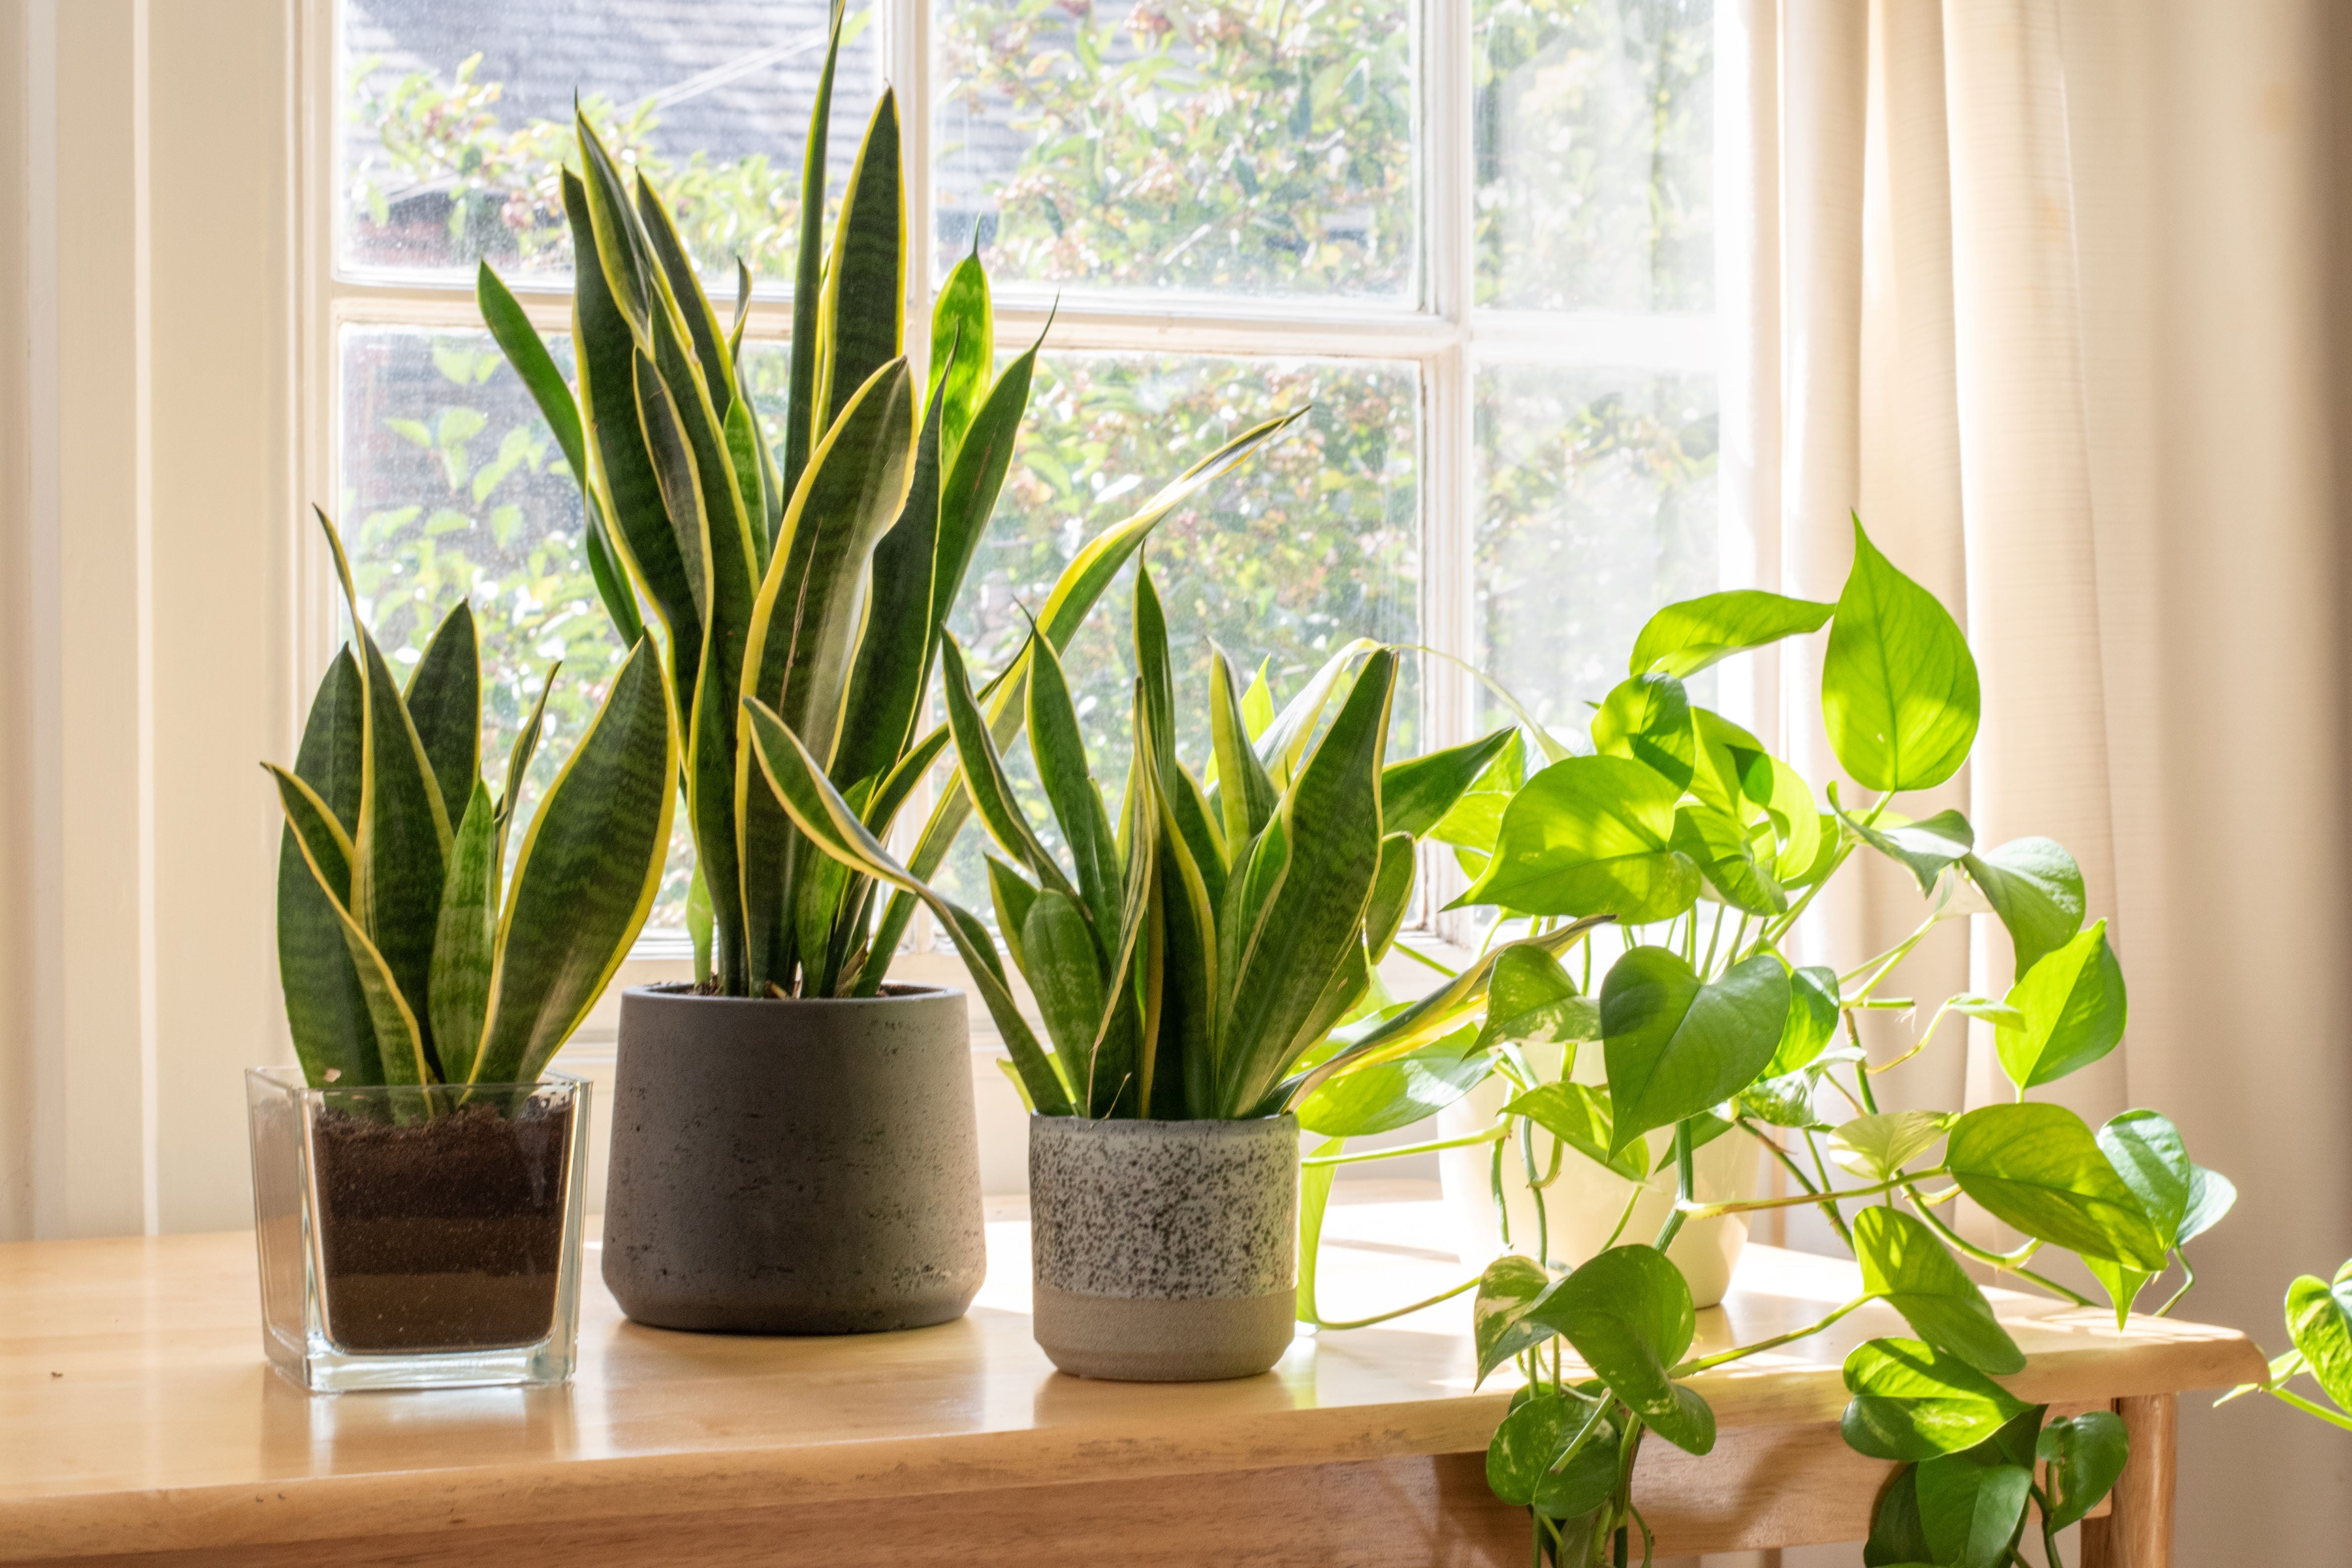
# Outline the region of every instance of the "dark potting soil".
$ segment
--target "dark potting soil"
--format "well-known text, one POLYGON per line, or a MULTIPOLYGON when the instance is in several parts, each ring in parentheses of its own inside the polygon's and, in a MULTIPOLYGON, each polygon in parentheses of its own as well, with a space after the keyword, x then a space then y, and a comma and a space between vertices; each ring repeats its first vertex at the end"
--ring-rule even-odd
POLYGON ((478 1103, 408 1124, 394 1124, 330 1108, 315 1123, 313 1146, 319 1192, 329 1335, 342 1349, 358 1352, 491 1349, 530 1344, 547 1336, 552 1324, 563 1238, 563 1199, 572 1109, 533 1101, 509 1115, 478 1103))

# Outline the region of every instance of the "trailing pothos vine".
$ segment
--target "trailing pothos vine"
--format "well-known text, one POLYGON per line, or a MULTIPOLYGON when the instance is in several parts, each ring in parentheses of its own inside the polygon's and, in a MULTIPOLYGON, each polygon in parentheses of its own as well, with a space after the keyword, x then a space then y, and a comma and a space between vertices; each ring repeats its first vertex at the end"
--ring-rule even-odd
MULTIPOLYGON (((1421 1002, 1373 1015, 1341 1033, 1338 1069, 1299 1104, 1302 1124, 1327 1140, 1310 1156, 1304 1211, 1310 1243, 1348 1139, 1411 1124, 1495 1074, 1512 1091, 1493 1127, 1415 1148, 1490 1141, 1508 1252, 1470 1281, 1480 1381, 1510 1365, 1522 1378, 1487 1455, 1493 1490, 1531 1512, 1538 1563, 1624 1563, 1650 1554, 1631 1479, 1645 1440, 1706 1454, 1717 1432, 1696 1374, 1816 1333, 1871 1301, 1888 1302, 1912 1333, 1863 1343, 1845 1362, 1847 1443, 1899 1467, 1877 1502, 1868 1562, 2004 1568, 2033 1531, 2054 1565, 2058 1533, 2106 1495, 2128 1454, 2122 1423, 2105 1411, 2053 1421, 1996 1382, 2026 1364, 1961 1258, 2080 1308, 2095 1302, 2046 1269, 2045 1250, 2077 1256, 2123 1319, 2161 1278, 2179 1277, 2155 1310, 2170 1311, 2195 1279, 2183 1249, 2229 1210, 2234 1189, 2190 1159, 2177 1127, 2156 1111, 2132 1110, 2097 1128, 2036 1092, 2105 1056, 2120 1041, 2128 1010, 2123 973, 2070 853, 2039 836, 1981 848, 1960 811, 1906 815, 1904 799, 1945 784, 1969 759, 1981 712, 1976 664, 1952 616, 1876 550, 1856 521, 1853 569, 1834 605, 1738 591, 1667 606, 1638 635, 1625 678, 1594 712, 1589 753, 1532 726, 1430 836, 1454 844, 1475 881, 1459 903, 1496 908, 1497 935, 1476 966, 1421 1002), (1861 1291, 1817 1322, 1756 1343, 1695 1356, 1695 1301, 1667 1249, 1692 1220, 1794 1205, 1817 1208, 1860 1264, 1861 1291), (1826 630, 1820 706, 1832 749, 1857 798, 1814 785, 1739 726, 1693 702, 1684 682, 1725 656, 1826 630), (1799 962, 1792 935, 1818 895, 1860 855, 1890 858, 1916 880, 1920 923, 1895 946, 1845 970, 1799 962), (1674 1201, 1654 1233, 1628 1236, 1629 1201, 1607 1246, 1569 1266, 1555 1261, 1544 1197, 1568 1159, 1593 1160, 1633 1184, 1674 1185, 1674 1201), (2004 994, 1898 998, 1883 991, 1905 958, 1941 925, 1979 913, 1999 919, 2015 953, 2004 994), (1882 1109, 1877 1081, 1935 1051, 1964 1050, 1964 1019, 1985 1020, 2015 1099, 1959 1113, 1882 1109), (1698 1149, 1721 1136, 1750 1139, 1786 1173, 1790 1197, 1704 1201, 1693 1176, 1698 1149), (1908 1051, 1875 1062, 1863 1052, 1857 1015, 1875 1009, 1927 1018, 1908 1051), (1963 1195, 2022 1239, 2006 1252, 1962 1236, 1948 1209, 1963 1195), (1538 1234, 1508 1235, 1506 1180, 1532 1190, 1538 1234), (1614 947, 1594 992, 1595 937, 1607 929, 1614 947), (1546 765, 1520 777, 1530 746, 1546 765)), ((2352 1291, 2343 1275, 2322 1294, 2338 1329, 2352 1291)), ((1311 1266, 1302 1277, 1302 1317, 1318 1322, 1311 1266)))

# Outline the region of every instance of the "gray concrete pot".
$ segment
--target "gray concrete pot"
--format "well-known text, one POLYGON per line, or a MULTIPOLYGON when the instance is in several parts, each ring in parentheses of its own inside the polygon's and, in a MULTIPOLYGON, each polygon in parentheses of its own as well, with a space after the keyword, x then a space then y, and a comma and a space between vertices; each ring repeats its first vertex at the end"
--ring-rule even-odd
POLYGON ((875 998, 752 999, 697 996, 682 986, 627 989, 622 1002, 603 1262, 604 1279, 629 1317, 647 1325, 712 1333, 839 1333, 903 1329, 947 1322, 963 1314, 985 1276, 985 1247, 964 996, 954 989, 893 986, 875 998))
POLYGON ((1135 1381, 1192 1381, 1244 1377, 1265 1372, 1282 1356, 1293 1338, 1299 1164, 1297 1123, 1286 1115, 1249 1121, 1140 1121, 1032 1116, 1029 1145, 1035 1339, 1062 1371, 1083 1376, 1135 1381))

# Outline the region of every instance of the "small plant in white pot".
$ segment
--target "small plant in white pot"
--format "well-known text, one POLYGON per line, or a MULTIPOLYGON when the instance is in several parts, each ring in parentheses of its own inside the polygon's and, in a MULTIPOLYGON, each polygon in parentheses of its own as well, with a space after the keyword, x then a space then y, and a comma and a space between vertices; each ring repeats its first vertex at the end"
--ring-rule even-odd
MULTIPOLYGON (((888 91, 877 103, 825 247, 826 129, 843 10, 839 4, 807 137, 787 404, 777 450, 762 436, 740 347, 751 279, 742 273, 732 327, 722 325, 652 183, 627 180, 583 118, 562 195, 580 263, 573 303, 576 394, 506 290, 484 269, 482 311, 583 476, 591 562, 625 639, 648 604, 683 733, 683 800, 698 863, 688 915, 697 937, 698 983, 624 993, 603 1272, 626 1313, 657 1327, 730 1332, 835 1333, 914 1327, 960 1316, 978 1289, 986 1265, 963 999, 956 991, 887 981, 914 904, 812 847, 760 779, 740 732, 746 701, 757 700, 792 726, 870 832, 887 837, 948 745, 919 721, 949 616, 993 512, 1028 402, 1035 346, 997 369, 990 288, 975 256, 949 273, 931 314, 929 390, 912 376, 905 348, 906 218, 898 117, 888 91)), ((1156 522, 1282 427, 1277 420, 1238 436, 1078 552, 1040 613, 1046 639, 1066 643, 1156 522)), ((926 875, 941 862, 971 808, 953 789, 936 803, 911 860, 926 875)), ((1008 742, 1021 721, 1025 661, 1005 671, 986 694, 991 721, 1008 742)))
POLYGON ((322 517, 355 631, 318 688, 293 769, 271 767, 284 816, 277 915, 279 968, 299 1070, 257 1069, 247 1075, 267 1344, 273 1364, 303 1386, 324 1390, 561 1381, 572 1367, 588 1085, 545 1068, 598 998, 643 925, 660 879, 675 801, 674 724, 651 645, 635 644, 509 857, 519 795, 540 737, 546 694, 518 735, 496 797, 481 778, 478 653, 472 615, 462 602, 442 622, 403 687, 364 624, 339 538, 322 517))
POLYGON ((945 673, 950 724, 977 813, 1004 857, 989 862, 998 932, 1037 999, 1048 1040, 1040 1042, 1019 1012, 987 926, 892 861, 786 723, 754 706, 751 734, 781 800, 804 833, 854 867, 925 897, 958 946, 999 1027, 1030 1106, 1035 1337, 1065 1372, 1137 1381, 1248 1376, 1269 1369, 1291 1341, 1294 1324, 1299 1137, 1290 1104, 1308 1087, 1334 1026, 1360 1010, 1411 902, 1415 841, 1484 768, 1505 737, 1391 766, 1384 762, 1397 653, 1365 643, 1341 652, 1284 711, 1259 727, 1222 654, 1212 662, 1208 788, 1181 761, 1167 636, 1148 572, 1138 571, 1131 763, 1117 810, 1090 771, 1062 669, 1050 641, 1033 638, 1027 701, 1030 749, 1067 858, 1052 852, 1016 804, 999 748, 950 643, 945 673))

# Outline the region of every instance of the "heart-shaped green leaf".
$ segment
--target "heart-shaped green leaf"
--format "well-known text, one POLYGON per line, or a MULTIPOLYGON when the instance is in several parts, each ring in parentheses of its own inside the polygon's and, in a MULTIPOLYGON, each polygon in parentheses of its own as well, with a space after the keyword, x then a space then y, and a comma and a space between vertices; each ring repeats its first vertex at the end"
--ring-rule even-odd
MULTIPOLYGON (((1454 847, 1465 873, 1474 880, 1484 873, 1499 835, 1502 820, 1509 802, 1525 784, 1525 744, 1520 733, 1515 729, 1498 754, 1447 812, 1423 836, 1454 847)), ((1263 691, 1263 674, 1253 691, 1263 691)))
POLYGON ((1597 710, 1589 728, 1596 754, 1628 758, 1648 767, 1679 790, 1690 785, 1695 763, 1696 743, 1689 705, 1681 681, 1669 674, 1638 674, 1614 687, 1597 710))
POLYGON ((1494 855, 1482 880, 1455 902, 1457 906, 1492 904, 1526 915, 1614 915, 1628 922, 1661 921, 1691 906, 1701 882, 1696 865, 1670 847, 1679 788, 1642 764, 1617 757, 1576 757, 1552 765, 1528 781, 1505 811, 1494 855))
POLYGON ((1765 843, 1765 858, 1760 862, 1749 831, 1736 821, 1709 807, 1695 803, 1679 809, 1676 815, 1671 847, 1692 860, 1722 903, 1748 914, 1766 915, 1785 913, 1789 900, 1770 873, 1770 844, 1765 843))
POLYGON ((1978 727, 1981 700, 1976 666, 1961 631, 1935 596, 1896 570, 1872 544, 1857 518, 1853 528, 1853 564, 1838 601, 1824 660, 1822 688, 1822 713, 1833 753, 1856 783, 1884 793, 1927 789, 1952 777, 1966 761, 1978 727))
MULTIPOLYGON (((2120 1177, 2141 1201, 2159 1236, 2177 1245, 2179 1231, 2189 1200, 2194 1171, 2177 1130, 2168 1119, 2152 1111, 2133 1111, 2111 1120, 2097 1133, 2097 1142, 2120 1177)), ((2089 1258, 2084 1263, 2115 1303, 2119 1329, 2126 1322, 2134 1301, 2153 1275, 2111 1260, 2089 1258)))
POLYGON ((2105 1057, 2120 1041, 2127 1019, 2127 1001, 2122 968, 2106 941, 2104 919, 2043 957, 2013 986, 2005 1002, 2022 1016, 2022 1025, 1996 1030, 1996 1046, 2004 1071, 2021 1091, 2052 1082, 2105 1057))
POLYGON ((1566 1337, 1592 1373, 1655 1431, 1689 1453, 1703 1454, 1712 1449, 1716 1432, 1713 1412, 1696 1393, 1670 1380, 1669 1369, 1689 1347, 1696 1327, 1691 1295, 1680 1271, 1653 1247, 1629 1244, 1603 1251, 1554 1286, 1528 1313, 1529 1319, 1546 1323, 1566 1337))
POLYGON ((1751 1083, 1771 1059, 1783 1033, 1790 1007, 1788 976, 1777 958, 1766 953, 1736 966, 1715 982, 1703 984, 1681 956, 1663 947, 1641 946, 1625 953, 1612 967, 1602 988, 1601 1010, 1608 1079, 1615 1112, 1614 1147, 1622 1148, 1645 1133, 1717 1105, 1751 1083))
POLYGON ((1984 1106, 1959 1118, 1949 1134, 1945 1164, 1967 1194, 1995 1217, 2028 1234, 2090 1258, 2104 1258, 2152 1274, 2165 1268, 2167 1247, 2140 1201, 2111 1166, 2087 1126, 2072 1111, 2044 1103, 1984 1106))
POLYGON ((1552 1324, 1529 1318, 1529 1311, 1554 1283, 1549 1273, 1533 1260, 1516 1254, 1505 1254, 1483 1271, 1473 1304, 1474 1343, 1477 1357, 1477 1381, 1481 1382, 1496 1368, 1528 1347, 1549 1338, 1558 1331, 1552 1324))
POLYGON ((2063 847, 2048 838, 2030 837, 2012 841, 1979 855, 1969 855, 1961 862, 2010 934, 2015 956, 2015 977, 2021 979, 2043 956, 2066 943, 2080 930, 2087 904, 2081 868, 2063 847))
POLYGON ((2285 1301, 2286 1323, 2295 1348, 2327 1395, 2340 1408, 2352 1413, 2352 1262, 2347 1262, 2329 1282, 2310 1275, 2297 1278, 2289 1288, 2285 1301))
POLYGON ((1916 1110, 1867 1114, 1844 1123, 1832 1133, 1829 1142, 1831 1158, 1843 1168, 1874 1182, 1890 1180, 1895 1173, 1942 1138, 1952 1119, 1944 1113, 1916 1110))
POLYGON ((1697 747, 1694 774, 1688 786, 1691 794, 1709 807, 1744 821, 1753 819, 1755 803, 1748 796, 1748 777, 1749 769, 1768 755, 1759 740, 1749 732, 1711 710, 1695 707, 1691 711, 1697 747))
POLYGON ((2233 1184, 2226 1176, 2202 1166, 2191 1165, 2190 1197, 2177 1235, 2176 1245, 2184 1245, 2223 1218, 2235 1204, 2237 1194, 2233 1184))
POLYGON ((1885 1338, 1869 1341, 1851 1353, 1843 1366, 1844 1384, 1853 1396, 1841 1420, 1847 1445, 1869 1457, 1897 1460, 1923 1460, 1968 1448, 1994 1436, 2002 1426, 2032 1407, 1957 1357, 1916 1340, 1885 1338))
POLYGON ((1687 678, 1727 656, 1816 630, 1829 619, 1834 606, 1754 590, 1734 590, 1669 604, 1654 614, 1636 637, 1631 659, 1632 674, 1659 673, 1687 678))
POLYGON ((1954 1568, 2001 1568, 2028 1503, 2032 1479, 2031 1466, 2007 1462, 1987 1447, 1923 1460, 1915 1474, 1921 1524, 1936 1563, 1954 1568))
POLYGON ((1508 1113, 1527 1117, 1591 1160, 1629 1179, 1639 1181, 1647 1175, 1649 1166, 1648 1145, 1640 1139, 1612 1150, 1613 1113, 1608 1091, 1565 1082, 1542 1084, 1514 1098, 1506 1108, 1508 1113))
POLYGON ((1864 1545, 1863 1559, 1865 1568, 1902 1568, 1928 1563, 1933 1552, 1926 1539, 1916 1490, 1916 1465, 1902 1464, 1893 1472, 1874 1504, 1869 1538, 1864 1545))
POLYGON ((1822 816, 1809 784, 1796 769, 1780 758, 1761 754, 1733 754, 1741 763, 1740 788, 1743 797, 1764 810, 1779 846, 1769 869, 1775 879, 1781 882, 1807 873, 1822 853, 1822 816))
POLYGON ((1790 1073, 1812 1062, 1834 1036, 1839 1021, 1841 1001, 1837 973, 1827 967, 1804 967, 1790 972, 1790 1001, 1782 1037, 1765 1072, 1772 1078, 1790 1073))
POLYGON ((1922 1340, 1986 1373, 2014 1374, 2024 1369, 2027 1360, 1997 1319, 1986 1298, 1932 1231, 1920 1221, 1886 1206, 1865 1206, 1853 1219, 1852 1233, 1866 1293, 1885 1299, 1903 1315, 1922 1340))
POLYGON ((1566 1516, 1588 1511, 1607 1499, 1616 1480, 1616 1438, 1613 1425, 1602 1416, 1565 1467, 1559 1462, 1594 1413, 1595 1402, 1572 1394, 1544 1389, 1522 1391, 1491 1441, 1487 1454, 1487 1477, 1491 1490, 1502 1500, 1516 1506, 1534 1506, 1549 1515, 1566 1516))
POLYGON ((1538 946, 1522 945, 1506 948, 1496 958, 1488 981, 1486 1021, 1477 1041, 1482 1049, 1507 1042, 1572 1043, 1600 1038, 1598 1003, 1581 994, 1555 957, 1538 946))
POLYGON ((2051 1528, 2060 1530, 2083 1519, 2111 1490, 2128 1458, 2129 1437, 2121 1420, 2112 1411, 2097 1410, 2046 1425, 2039 1435, 2035 1456, 2048 1465, 2051 1528))
POLYGON ((1814 1105, 1814 1093, 1819 1082, 1819 1073, 1810 1068, 1785 1074, 1762 1078, 1737 1096, 1737 1106, 1746 1116, 1771 1125, 1826 1132, 1832 1125, 1820 1116, 1814 1105))
POLYGON ((1964 816, 1956 810, 1948 810, 1915 822, 1886 815, 1873 825, 1841 810, 1838 814, 1851 830, 1867 844, 1910 870, 1924 894, 1932 894, 1937 878, 1946 868, 1965 859, 1973 848, 1973 831, 1964 816))

